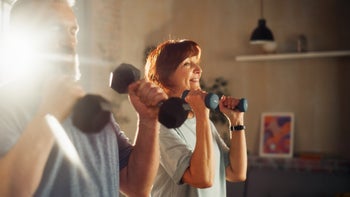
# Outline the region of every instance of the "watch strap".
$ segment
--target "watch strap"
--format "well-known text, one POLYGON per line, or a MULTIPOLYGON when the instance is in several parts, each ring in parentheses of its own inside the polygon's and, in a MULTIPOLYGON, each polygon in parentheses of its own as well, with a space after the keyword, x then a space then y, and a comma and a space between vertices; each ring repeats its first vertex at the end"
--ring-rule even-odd
POLYGON ((230 129, 232 131, 238 131, 245 130, 246 127, 243 125, 238 125, 234 126, 231 126, 230 129))

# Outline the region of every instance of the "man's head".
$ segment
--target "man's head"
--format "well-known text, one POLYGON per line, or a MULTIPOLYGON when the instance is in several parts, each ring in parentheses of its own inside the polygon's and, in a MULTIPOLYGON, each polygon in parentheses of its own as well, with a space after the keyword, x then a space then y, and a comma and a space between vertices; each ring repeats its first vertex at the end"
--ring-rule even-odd
POLYGON ((23 45, 30 45, 32 51, 34 51, 39 54, 34 62, 36 68, 39 61, 40 63, 40 73, 44 72, 45 75, 60 74, 65 74, 72 75, 77 78, 79 73, 76 50, 78 26, 76 18, 71 7, 73 6, 74 2, 73 0, 18 0, 12 7, 10 18, 10 26, 13 33, 21 41, 23 45))

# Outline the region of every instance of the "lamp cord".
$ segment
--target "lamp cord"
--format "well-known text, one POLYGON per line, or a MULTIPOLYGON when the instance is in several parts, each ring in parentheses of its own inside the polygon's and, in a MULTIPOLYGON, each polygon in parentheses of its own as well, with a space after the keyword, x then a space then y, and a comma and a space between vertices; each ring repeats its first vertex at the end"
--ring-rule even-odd
POLYGON ((260 4, 261 12, 261 18, 263 18, 263 0, 260 0, 260 4))

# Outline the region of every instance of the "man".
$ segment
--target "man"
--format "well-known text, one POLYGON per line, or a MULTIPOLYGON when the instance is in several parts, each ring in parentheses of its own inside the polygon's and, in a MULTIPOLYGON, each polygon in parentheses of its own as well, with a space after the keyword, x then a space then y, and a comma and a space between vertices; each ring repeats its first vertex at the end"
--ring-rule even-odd
POLYGON ((128 89, 130 100, 138 114, 138 131, 136 143, 132 146, 125 135, 121 132, 116 122, 112 119, 106 127, 98 134, 88 135, 83 133, 73 126, 70 116, 74 105, 85 93, 75 80, 78 74, 76 51, 78 25, 71 7, 73 3, 66 0, 18 0, 13 7, 10 18, 10 24, 14 31, 30 40, 33 45, 37 44, 35 51, 39 51, 32 62, 25 62, 36 65, 31 67, 21 67, 27 69, 21 79, 0 88, 0 180, 0 196, 118 196, 119 191, 129 196, 148 196, 159 164, 159 146, 158 135, 159 129, 157 104, 168 97, 157 87, 144 81, 139 81, 130 85, 128 89), (69 145, 60 146, 53 134, 47 118, 52 116, 60 122, 77 152, 82 165, 78 165, 62 150, 69 145), (45 39, 40 44, 36 38, 45 39))

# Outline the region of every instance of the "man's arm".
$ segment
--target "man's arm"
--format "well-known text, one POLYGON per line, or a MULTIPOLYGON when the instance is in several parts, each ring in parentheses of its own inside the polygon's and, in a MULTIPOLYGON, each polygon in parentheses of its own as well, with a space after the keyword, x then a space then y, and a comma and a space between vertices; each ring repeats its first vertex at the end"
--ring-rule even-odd
POLYGON ((17 143, 14 146, 0 161, 0 175, 2 182, 0 185, 0 196, 32 196, 36 190, 40 182, 44 167, 54 142, 53 136, 47 124, 43 115, 37 115, 27 126, 17 143))
POLYGON ((158 121, 158 103, 168 98, 165 93, 158 87, 151 83, 143 81, 139 81, 129 86, 129 98, 138 114, 138 128, 135 146, 130 155, 128 165, 121 170, 120 175, 120 187, 121 191, 129 196, 149 196, 153 183, 155 177, 158 170, 160 154, 159 145, 159 129, 160 125, 158 121))
MULTIPOLYGON (((61 122, 67 117, 77 99, 83 95, 84 93, 81 88, 74 83, 68 80, 65 77, 49 83, 51 85, 45 89, 46 93, 36 114, 26 127, 17 142, 5 156, 0 159, 0 178, 2 182, 0 185, 0 196, 32 196, 35 192, 40 183, 44 168, 54 142, 54 137, 45 118, 45 114, 52 114, 61 122)), ((32 92, 37 94, 40 92, 32 92)))
POLYGON ((159 163, 159 137, 158 133, 159 129, 159 124, 157 121, 153 122, 147 120, 144 122, 140 119, 139 123, 136 142, 133 150, 131 153, 128 164, 126 167, 121 170, 120 175, 120 185, 121 191, 129 196, 149 196, 154 179, 158 169, 159 163), (153 124, 154 126, 150 126, 153 124))

